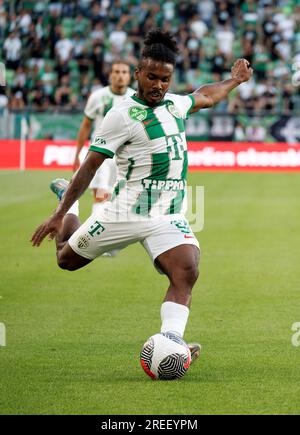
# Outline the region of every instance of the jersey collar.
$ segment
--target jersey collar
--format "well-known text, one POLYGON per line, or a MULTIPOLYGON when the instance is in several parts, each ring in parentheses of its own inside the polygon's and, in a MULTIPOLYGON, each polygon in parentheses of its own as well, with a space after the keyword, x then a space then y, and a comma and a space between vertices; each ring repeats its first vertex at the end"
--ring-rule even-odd
MULTIPOLYGON (((146 101, 139 98, 138 98, 136 94, 132 95, 131 94, 131 98, 135 101, 142 105, 151 107, 153 106, 149 106, 149 105, 146 101)), ((162 100, 160 103, 153 107, 156 107, 161 106, 165 104, 165 100, 162 100)))
POLYGON ((109 89, 111 93, 115 96, 125 96, 127 92, 128 87, 127 89, 126 87, 126 90, 124 94, 118 94, 114 92, 113 91, 110 85, 109 88, 109 89))

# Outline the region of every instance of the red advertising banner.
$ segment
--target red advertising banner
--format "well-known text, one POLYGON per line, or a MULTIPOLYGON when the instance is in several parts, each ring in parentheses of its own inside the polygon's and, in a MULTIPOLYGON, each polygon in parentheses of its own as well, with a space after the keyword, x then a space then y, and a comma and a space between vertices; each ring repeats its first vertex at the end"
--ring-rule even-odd
MULTIPOLYGON (((250 143, 228 142, 188 142, 189 156, 189 170, 220 170, 247 171, 251 170, 262 171, 271 170, 280 171, 300 171, 300 143, 291 145, 284 143, 250 143)), ((25 144, 21 145, 19 140, 0 140, 0 169, 18 169, 24 167, 27 169, 71 169, 76 150, 75 141, 32 140, 28 140, 25 144)), ((87 145, 82 151, 81 158, 83 159, 88 149, 87 145)))
POLYGON ((188 142, 189 170, 224 170, 247 171, 300 171, 300 143, 290 145, 286 143, 266 143, 222 142, 188 142))

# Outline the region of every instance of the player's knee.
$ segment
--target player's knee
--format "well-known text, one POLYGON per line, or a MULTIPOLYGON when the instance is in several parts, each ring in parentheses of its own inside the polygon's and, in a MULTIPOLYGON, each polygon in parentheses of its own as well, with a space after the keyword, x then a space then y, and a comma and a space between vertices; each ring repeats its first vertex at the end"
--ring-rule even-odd
POLYGON ((78 269, 78 266, 68 259, 67 258, 59 257, 58 256, 57 263, 58 265, 61 269, 70 271, 74 271, 78 269))
POLYGON ((184 283, 190 287, 192 287, 196 282, 198 278, 199 274, 199 269, 197 264, 192 263, 188 263, 183 265, 179 268, 177 270, 174 277, 175 281, 179 281, 184 283))

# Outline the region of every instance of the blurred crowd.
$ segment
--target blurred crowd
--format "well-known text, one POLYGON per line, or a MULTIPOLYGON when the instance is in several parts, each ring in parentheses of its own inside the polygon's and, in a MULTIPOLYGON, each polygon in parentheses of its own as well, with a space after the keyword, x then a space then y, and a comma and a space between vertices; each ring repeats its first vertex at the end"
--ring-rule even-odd
POLYGON ((116 59, 125 59, 134 67, 138 61, 144 35, 150 28, 158 26, 175 33, 180 49, 172 91, 180 93, 191 92, 203 84, 228 78, 233 61, 241 56, 249 60, 255 72, 253 79, 233 92, 227 101, 220 103, 217 110, 233 113, 290 113, 300 107, 299 87, 292 83, 293 68, 300 67, 300 0, 206 0, 146 2, 142 0, 114 0, 16 1, 0 0, 0 59, 6 66, 6 87, 0 87, 0 107, 22 110, 26 107, 39 111, 55 108, 68 111, 82 109, 90 92, 107 84, 107 76, 111 62, 116 59))

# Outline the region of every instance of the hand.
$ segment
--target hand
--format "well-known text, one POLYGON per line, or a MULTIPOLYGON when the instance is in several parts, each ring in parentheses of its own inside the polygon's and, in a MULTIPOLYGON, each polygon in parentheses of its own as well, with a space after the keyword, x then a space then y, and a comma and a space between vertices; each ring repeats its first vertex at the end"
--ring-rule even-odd
POLYGON ((80 163, 79 156, 76 156, 74 160, 73 167, 73 172, 76 172, 80 166, 80 163))
POLYGON ((253 70, 254 69, 250 68, 250 63, 245 59, 238 59, 234 64, 232 68, 231 67, 231 72, 232 78, 237 80, 240 84, 249 80, 253 74, 253 70))
POLYGON ((62 216, 55 213, 53 215, 48 218, 45 222, 38 227, 32 236, 31 241, 33 246, 40 246, 40 245, 46 236, 49 235, 49 240, 55 239, 54 238, 59 231, 62 225, 63 216, 62 216))

